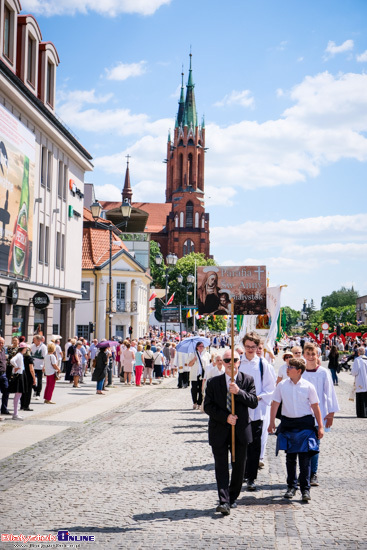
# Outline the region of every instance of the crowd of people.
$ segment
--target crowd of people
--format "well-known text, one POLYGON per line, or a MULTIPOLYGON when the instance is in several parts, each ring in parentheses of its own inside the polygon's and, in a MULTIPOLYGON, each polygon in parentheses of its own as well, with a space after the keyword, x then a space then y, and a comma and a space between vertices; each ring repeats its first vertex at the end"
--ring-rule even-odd
POLYGON ((267 349, 261 337, 255 332, 246 333, 241 342, 234 343, 233 364, 235 379, 231 378, 232 360, 231 341, 227 335, 197 335, 192 353, 184 353, 176 348, 180 339, 176 333, 163 333, 152 328, 144 338, 112 341, 94 339, 90 344, 84 339, 71 338, 61 347, 60 339, 56 338, 46 344, 43 336, 35 335, 31 345, 27 344, 24 337, 15 337, 6 349, 4 339, 0 336, 0 363, 1 419, 10 414, 15 421, 23 420, 18 410, 31 411, 31 399, 40 400, 45 380, 43 399, 45 405, 54 405, 53 396, 56 381, 63 375, 72 388, 79 389, 88 375, 96 384, 96 395, 104 395, 116 378, 125 386, 161 383, 164 378, 176 377, 179 390, 190 387, 193 409, 209 414, 209 442, 212 447, 219 500, 217 511, 227 516, 234 507, 245 479, 247 491, 256 491, 259 472, 263 467, 268 435, 275 432, 277 436, 277 451, 286 451, 287 490, 283 497, 290 499, 294 497, 299 486, 304 502, 310 501, 310 487, 320 484, 317 476, 320 452, 320 443, 325 431, 329 431, 339 407, 335 390, 342 365, 347 369, 349 359, 353 360, 350 372, 355 378, 354 395, 357 417, 367 418, 367 373, 366 340, 356 338, 344 342, 336 337, 319 345, 309 337, 293 337, 276 344, 273 349, 267 349), (228 459, 232 428, 235 434, 236 461, 232 463, 232 475, 229 483, 228 459), (284 362, 276 372, 274 368, 274 360, 280 353, 284 362), (8 408, 9 394, 14 394, 12 414, 8 408), (321 365, 322 360, 327 361, 327 367, 321 365), (275 418, 281 419, 277 428, 275 418), (297 458, 300 471, 297 476, 297 458))

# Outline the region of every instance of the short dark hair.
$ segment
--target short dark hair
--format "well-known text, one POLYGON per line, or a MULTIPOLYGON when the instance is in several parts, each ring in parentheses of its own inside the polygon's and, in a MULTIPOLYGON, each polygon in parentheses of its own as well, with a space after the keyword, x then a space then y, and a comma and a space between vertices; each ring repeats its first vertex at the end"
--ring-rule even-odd
POLYGON ((295 359, 296 358, 291 358, 289 361, 289 365, 295 367, 296 367, 297 370, 301 370, 303 375, 305 368, 305 364, 303 360, 295 359))
POLYGON ((242 341, 244 345, 247 340, 254 342, 257 346, 260 344, 261 340, 260 335, 255 332, 248 332, 250 333, 246 333, 242 341))

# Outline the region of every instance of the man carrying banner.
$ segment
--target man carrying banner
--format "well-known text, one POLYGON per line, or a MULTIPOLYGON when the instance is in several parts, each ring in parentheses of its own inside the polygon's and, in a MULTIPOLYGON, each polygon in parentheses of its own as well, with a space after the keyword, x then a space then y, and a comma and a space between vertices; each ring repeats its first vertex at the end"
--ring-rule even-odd
POLYGON ((253 377, 256 389, 258 404, 256 408, 250 411, 250 415, 252 435, 252 443, 249 445, 245 471, 245 479, 247 479, 247 489, 250 491, 256 491, 255 481, 257 476, 261 451, 261 440, 263 420, 267 411, 267 407, 271 404, 273 392, 275 388, 275 381, 269 365, 267 361, 257 355, 257 349, 261 341, 260 336, 253 331, 244 335, 243 342, 245 351, 240 364, 239 371, 253 377))
POLYGON ((254 409, 258 404, 254 382, 251 376, 238 372, 238 367, 240 359, 238 353, 234 351, 234 383, 231 382, 231 350, 226 350, 223 355, 223 360, 225 368, 225 374, 209 379, 207 385, 204 404, 204 411, 210 416, 208 425, 209 441, 214 456, 216 477, 219 499, 219 504, 216 510, 225 516, 230 514, 230 508, 236 508, 236 501, 240 493, 242 485, 248 444, 252 438, 249 414, 249 408, 254 409), (232 426, 235 426, 235 462, 232 462, 232 476, 229 484, 228 451, 231 446, 231 436, 232 426), (231 414, 231 394, 234 394, 235 406, 235 415, 231 414))

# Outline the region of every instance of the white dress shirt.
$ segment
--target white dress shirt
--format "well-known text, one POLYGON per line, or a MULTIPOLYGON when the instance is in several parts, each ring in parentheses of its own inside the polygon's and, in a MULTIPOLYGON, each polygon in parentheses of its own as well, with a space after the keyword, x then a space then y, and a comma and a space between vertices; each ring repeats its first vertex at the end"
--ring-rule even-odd
POLYGON ((322 418, 324 420, 327 414, 333 412, 340 411, 334 387, 329 369, 320 366, 315 372, 312 372, 305 370, 302 376, 302 378, 309 381, 314 385, 318 396, 322 418))
POLYGON ((244 353, 241 360, 239 371, 245 374, 252 376, 254 380, 257 395, 259 399, 258 406, 254 409, 248 409, 249 415, 251 421, 263 420, 268 406, 270 406, 272 400, 272 396, 275 388, 275 381, 270 369, 268 362, 262 357, 263 371, 263 378, 261 381, 260 359, 256 354, 253 360, 249 361, 244 353))
POLYGON ((288 366, 285 362, 285 364, 281 365, 278 371, 278 377, 282 378, 284 380, 288 378, 287 371, 288 366))
POLYGON ((352 366, 351 373, 354 377, 355 375, 356 393, 367 392, 367 356, 358 356, 354 361, 352 366))
POLYGON ((301 377, 299 381, 295 384, 290 378, 281 381, 276 388, 273 395, 273 400, 279 403, 282 402, 282 415, 291 418, 297 418, 312 414, 311 404, 320 403, 314 385, 301 377))

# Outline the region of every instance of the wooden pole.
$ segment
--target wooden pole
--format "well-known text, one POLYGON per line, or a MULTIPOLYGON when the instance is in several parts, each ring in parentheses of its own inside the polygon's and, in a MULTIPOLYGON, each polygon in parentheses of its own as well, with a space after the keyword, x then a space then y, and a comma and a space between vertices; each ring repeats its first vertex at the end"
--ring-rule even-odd
MULTIPOLYGON (((234 300, 235 299, 231 298, 231 378, 232 384, 234 381, 234 300)), ((232 462, 235 462, 235 427, 236 426, 232 425, 232 462)), ((235 409, 234 394, 231 394, 231 403, 232 415, 235 415, 235 409)))

